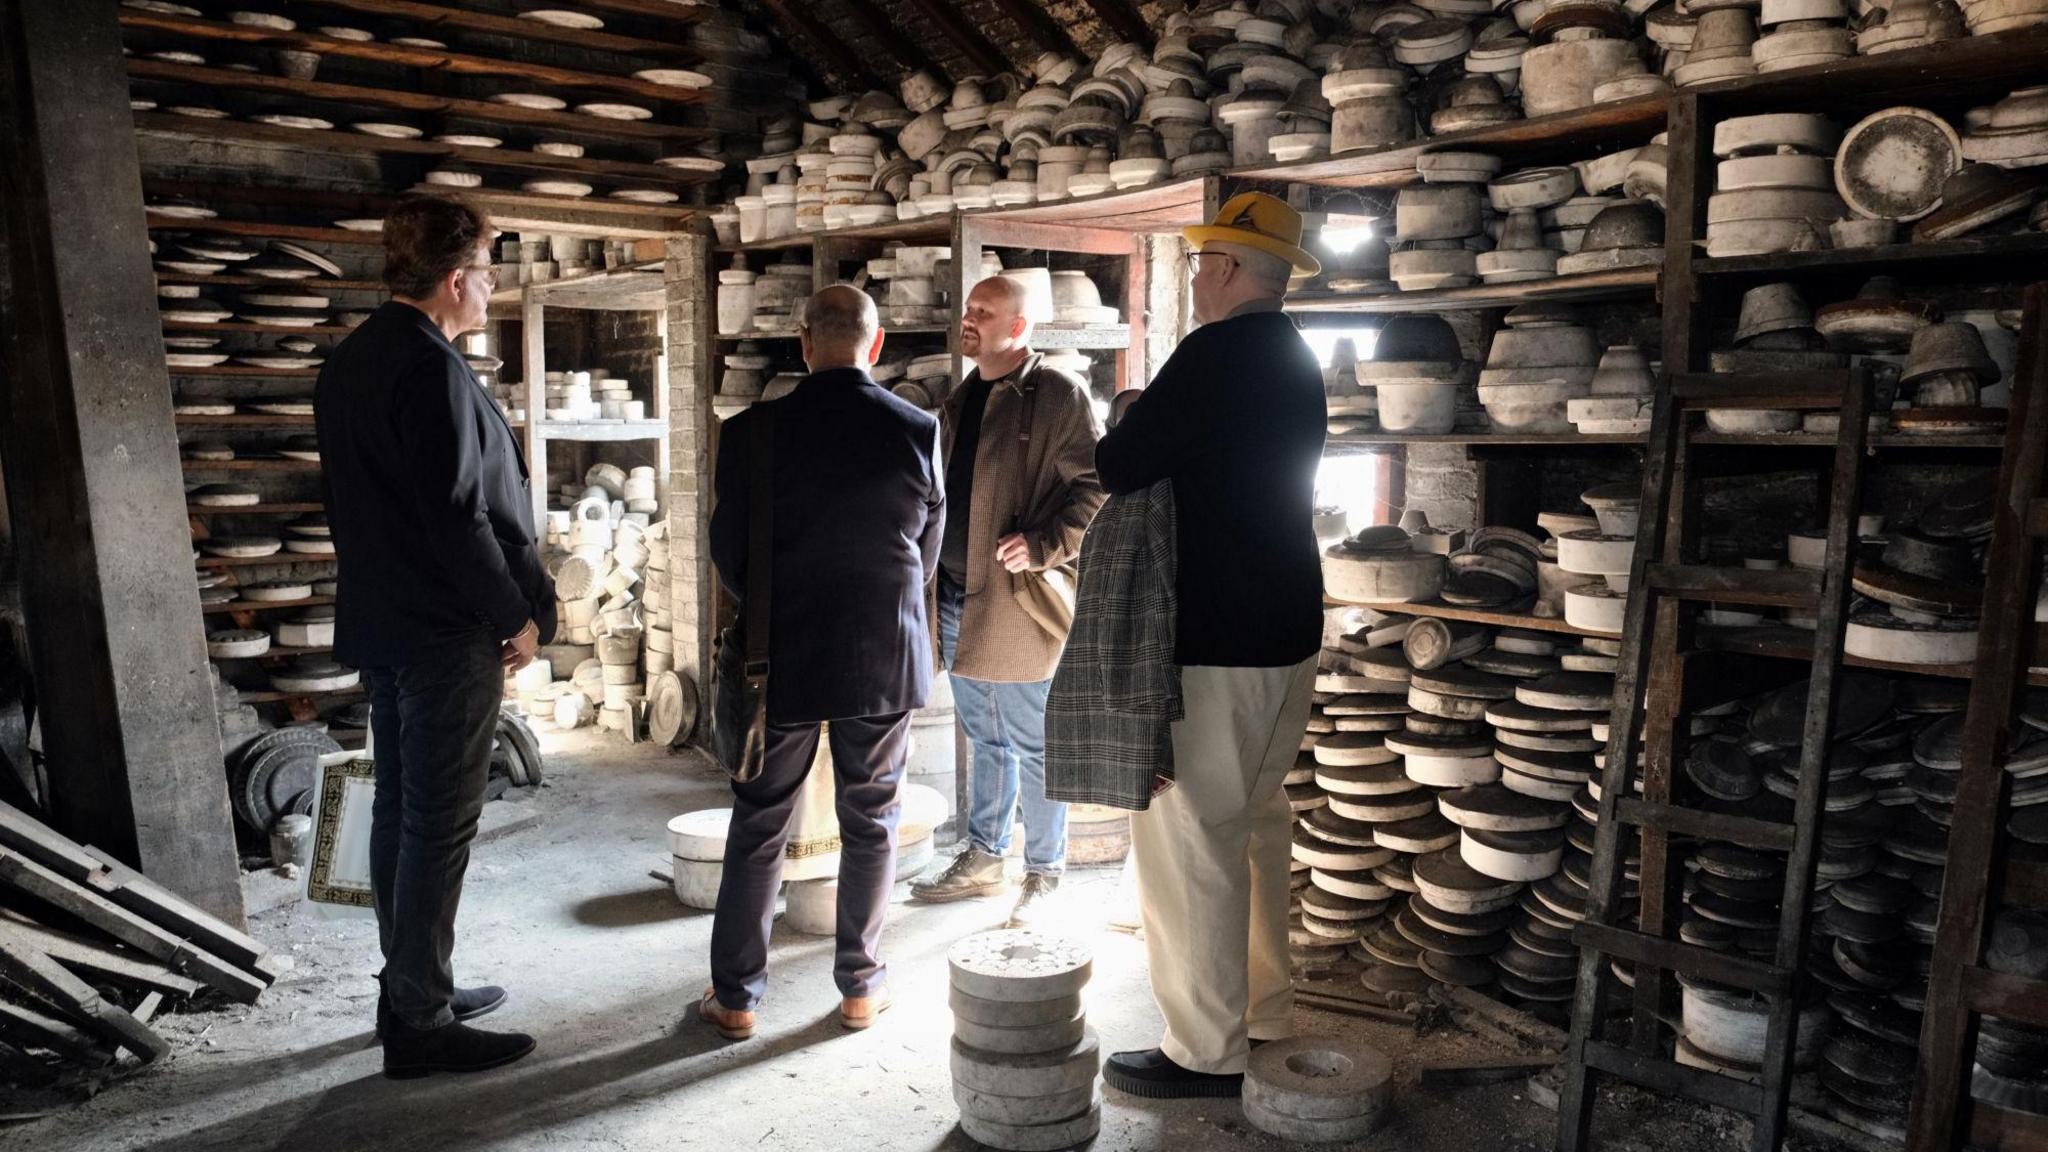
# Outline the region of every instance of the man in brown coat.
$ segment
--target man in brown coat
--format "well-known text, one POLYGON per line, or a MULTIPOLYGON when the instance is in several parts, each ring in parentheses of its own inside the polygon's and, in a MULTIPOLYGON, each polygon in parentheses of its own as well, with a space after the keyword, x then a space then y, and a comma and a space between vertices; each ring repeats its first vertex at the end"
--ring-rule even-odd
POLYGON ((914 900, 946 902, 991 895, 1005 889, 1004 858, 1019 807, 1025 827, 1025 877, 1009 925, 1022 928, 1060 881, 1066 854, 1066 805, 1046 799, 1044 776, 1045 707, 1050 680, 1066 638, 1065 628, 1049 629, 1017 599, 1020 582, 1051 579, 1070 593, 1082 536, 1106 496, 1095 475, 1094 452, 1102 431, 1083 382, 1044 363, 1030 347, 1025 288, 1015 279, 996 275, 975 286, 963 309, 959 347, 976 365, 940 413, 949 515, 942 545, 937 587, 941 657, 949 671, 956 711, 972 749, 967 847, 939 877, 912 885, 914 900))

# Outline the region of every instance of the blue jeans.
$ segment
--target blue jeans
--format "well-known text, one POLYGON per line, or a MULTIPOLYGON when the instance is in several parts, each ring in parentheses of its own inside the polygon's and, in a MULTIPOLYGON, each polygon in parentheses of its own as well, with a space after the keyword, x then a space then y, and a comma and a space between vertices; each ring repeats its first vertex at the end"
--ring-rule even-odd
MULTIPOLYGON (((1025 871, 1048 876, 1062 875, 1065 866, 1067 805, 1046 799, 1044 741, 1046 701, 1051 681, 1007 683, 976 680, 954 674, 950 680, 957 714, 972 749, 969 796, 968 835, 972 847, 1000 857, 1008 850, 1014 815, 1020 805, 1025 831, 1025 871)), ((954 665, 965 592, 942 571, 938 583, 941 659, 950 670, 954 665)))

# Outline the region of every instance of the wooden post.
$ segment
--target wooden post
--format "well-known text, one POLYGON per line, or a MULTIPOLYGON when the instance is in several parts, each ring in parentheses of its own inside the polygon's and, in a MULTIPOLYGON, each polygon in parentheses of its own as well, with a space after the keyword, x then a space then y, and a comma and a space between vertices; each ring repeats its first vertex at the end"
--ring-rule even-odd
POLYGON ((540 285, 528 283, 520 296, 522 356, 526 418, 521 440, 529 469, 531 514, 536 535, 545 540, 546 514, 549 489, 543 422, 546 418, 544 310, 540 285))
POLYGON ((75 8, 29 0, 0 0, 0 201, 6 250, 0 265, 0 333, 0 457, 4 457, 44 748, 50 763, 49 814, 61 832, 109 851, 229 923, 242 924, 243 910, 214 700, 192 568, 181 471, 155 299, 119 26, 109 4, 75 8))

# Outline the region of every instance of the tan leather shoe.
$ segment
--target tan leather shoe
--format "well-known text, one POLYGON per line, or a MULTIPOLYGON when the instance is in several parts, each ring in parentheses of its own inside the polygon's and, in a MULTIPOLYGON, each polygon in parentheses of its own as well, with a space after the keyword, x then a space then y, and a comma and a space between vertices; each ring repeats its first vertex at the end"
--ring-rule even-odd
POLYGON ((752 1038, 755 1028, 755 1016, 754 1012, 728 1009, 716 1002, 714 989, 707 989, 699 1005, 699 1015, 727 1040, 738 1041, 752 1038))
POLYGON ((880 994, 863 997, 843 997, 839 1010, 839 1018, 844 1028, 855 1031, 868 1029, 880 1014, 888 1009, 893 1001, 885 990, 880 994))

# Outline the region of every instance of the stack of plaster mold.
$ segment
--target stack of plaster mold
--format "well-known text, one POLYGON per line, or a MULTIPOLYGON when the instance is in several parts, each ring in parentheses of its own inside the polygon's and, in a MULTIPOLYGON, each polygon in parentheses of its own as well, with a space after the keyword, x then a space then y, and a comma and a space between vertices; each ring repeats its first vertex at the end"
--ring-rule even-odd
POLYGON ((1922 434, 1996 432, 2004 428, 2006 411, 1985 404, 1985 391, 2002 380, 2002 368, 1993 358, 1978 328, 1969 322, 1950 320, 1922 326, 1914 332, 1899 382, 1908 405, 1894 407, 1890 415, 1893 426, 1902 433, 1922 434))
POLYGON ((950 1050, 953 1092, 965 1134, 983 1146, 1017 1152, 1047 1152, 1088 1143, 1100 1131, 1101 1099, 1095 1083, 1101 1061, 1098 1040, 1087 1024, 1081 994, 1092 973, 1091 951, 1078 940, 1026 931, 1001 931, 969 936, 947 954, 950 977, 949 1002, 956 1022, 950 1050))
POLYGON ((1576 314, 1569 306, 1539 303, 1522 305, 1507 313, 1503 328, 1494 335, 1486 366, 1478 375, 1477 394, 1494 431, 1521 433, 1569 432, 1573 429, 1567 414, 1567 402, 1588 395, 1600 354, 1591 330, 1576 323, 1576 314))
POLYGON ((1631 344, 1611 345, 1604 351, 1588 386, 1588 395, 1567 400, 1567 417, 1581 434, 1640 435, 1649 432, 1654 404, 1654 371, 1641 349, 1631 344))
POLYGON ((668 593, 666 522, 661 520, 654 468, 600 463, 589 467, 581 484, 563 484, 558 497, 571 506, 548 511, 545 546, 557 587, 559 632, 544 652, 546 673, 529 673, 517 683, 522 705, 529 713, 553 716, 560 727, 571 728, 595 721, 634 740, 644 724, 646 703, 642 664, 671 666, 674 649, 668 593), (655 645, 664 645, 659 658, 652 656, 655 645))
POLYGON ((1450 572, 1446 555, 1420 550, 1409 532, 1395 525, 1382 525, 1367 528, 1325 551, 1322 565, 1326 592, 1331 599, 1350 604, 1393 604, 1432 601, 1441 593, 1450 572))
POLYGON ((751 327, 755 331, 781 333, 793 331, 801 318, 801 309, 813 290, 813 272, 806 255, 797 250, 791 250, 775 263, 764 269, 753 282, 753 310, 751 327))
POLYGON ((1664 216, 1660 206, 1649 200, 1623 199, 1595 205, 1577 202, 1559 206, 1561 242, 1569 248, 1556 264, 1559 275, 1568 275, 1656 265, 1664 260, 1664 216), (1569 218, 1587 220, 1579 236, 1573 237, 1571 228, 1563 226, 1564 213, 1576 209, 1585 213, 1569 218))
MULTIPOLYGON (((1965 160, 2011 169, 2022 169, 2048 164, 2048 92, 2039 87, 2029 87, 2017 90, 1989 107, 1972 110, 1965 115, 1966 131, 1960 140, 1965 160)), ((2041 14, 2044 21, 2048 21, 2048 10, 2041 14)))
MULTIPOLYGON (((947 818, 947 794, 907 780, 900 785, 895 871, 899 883, 915 876, 929 866, 934 853, 934 829, 947 818)), ((783 923, 792 930, 809 936, 830 937, 836 935, 839 881, 836 875, 787 880, 785 887, 783 923)))
POLYGON ((1893 4, 1873 11, 1855 36, 1858 54, 1875 55, 1921 47, 1942 41, 1960 38, 1970 32, 1960 6, 1947 0, 1897 0, 1893 4))
POLYGON ((1758 24, 1766 31, 1750 47, 1756 72, 1763 73, 1819 65, 1848 57, 1855 52, 1855 35, 1847 25, 1848 9, 1843 0, 1763 0, 1758 24))
POLYGON ((1581 500, 1595 512, 1596 528, 1568 531, 1559 536, 1556 563, 1564 574, 1591 578, 1566 589, 1564 595, 1565 621, 1574 627, 1602 634, 1619 635, 1623 630, 1634 541, 1639 527, 1640 497, 1636 486, 1624 483, 1599 486, 1582 494, 1581 500))
MULTIPOLYGON (((1796 284, 1772 283, 1748 290, 1741 301, 1734 337, 1737 348, 1715 350, 1710 356, 1710 366, 1718 373, 1761 373, 1841 370, 1850 362, 1843 352, 1829 350, 1815 326, 1814 315, 1796 284)), ((1839 428, 1839 413, 1770 409, 1709 408, 1703 417, 1709 431, 1725 434, 1750 434, 1799 431, 1830 433, 1839 428)), ((1883 427, 1882 413, 1873 415, 1872 427, 1883 427)))
POLYGON ((1637 16, 1619 3, 1598 2, 1563 5, 1517 5, 1515 15, 1519 24, 1526 9, 1531 15, 1526 27, 1535 43, 1519 56, 1519 87, 1523 113, 1530 118, 1580 109, 1606 100, 1652 94, 1657 90, 1638 79, 1646 73, 1637 41, 1631 37, 1637 16))
POLYGON ((1390 59, 1385 48, 1375 40, 1362 37, 1341 48, 1321 83, 1323 95, 1332 108, 1330 151, 1337 155, 1377 149, 1407 142, 1416 136, 1415 111, 1406 96, 1411 73, 1390 59))
POLYGON ((1735 3, 1691 4, 1685 8, 1695 21, 1692 37, 1681 62, 1671 66, 1670 80, 1679 87, 1691 87, 1753 75, 1758 68, 1752 52, 1757 36, 1757 9, 1746 0, 1735 3))
POLYGON ((951 248, 946 246, 902 245, 867 263, 867 272, 871 283, 879 281, 887 286, 882 291, 880 313, 884 327, 933 325, 947 323, 951 317, 945 294, 939 287, 936 272, 939 261, 951 259, 951 248))
POLYGON ((1992 521, 1992 490, 1988 477, 1943 489, 1919 513, 1912 527, 1890 526, 1879 555, 1858 557, 1852 580, 1854 591, 1869 602, 1854 604, 1844 635, 1844 651, 1852 655, 1907 665, 1965 666, 1975 659, 1982 599, 1983 549, 1989 538, 1992 521))
POLYGON ((1456 335, 1443 317, 1430 314, 1405 314, 1388 319, 1373 344, 1371 361, 1358 361, 1353 370, 1361 389, 1371 389, 1378 425, 1388 433, 1414 433, 1418 435, 1441 435, 1456 426, 1460 396, 1464 396, 1470 373, 1456 335))
POLYGON ((720 376, 717 391, 721 399, 748 401, 760 397, 765 387, 768 373, 774 363, 774 357, 766 345, 753 341, 740 341, 723 358, 724 370, 720 376))
POLYGON ((1478 280, 1477 252, 1488 245, 1485 236, 1485 201, 1475 186, 1465 183, 1412 184, 1398 191, 1395 208, 1395 241, 1390 257, 1390 276, 1404 292, 1467 286, 1478 280))
POLYGON ((1492 208, 1503 216, 1491 251, 1479 253, 1475 264, 1482 279, 1489 284, 1524 282, 1555 277, 1562 251, 1549 245, 1541 213, 1554 211, 1571 199, 1579 187, 1576 172, 1570 167, 1526 169, 1492 181, 1487 190, 1492 208))
POLYGON ((1826 117, 1801 113, 1775 113, 1726 119, 1715 127, 1716 189, 1708 203, 1707 253, 1715 257, 1818 250, 1831 244, 1831 225, 1849 213, 1836 188, 1836 155, 1842 132, 1826 117))
POLYGON ((1332 1143, 1365 1139, 1383 1126, 1391 1107, 1392 1064, 1384 1055, 1361 1044, 1324 1037, 1295 1037, 1262 1044, 1251 1054, 1245 1071, 1242 1105, 1246 1120, 1255 1128, 1289 1142, 1332 1143))

